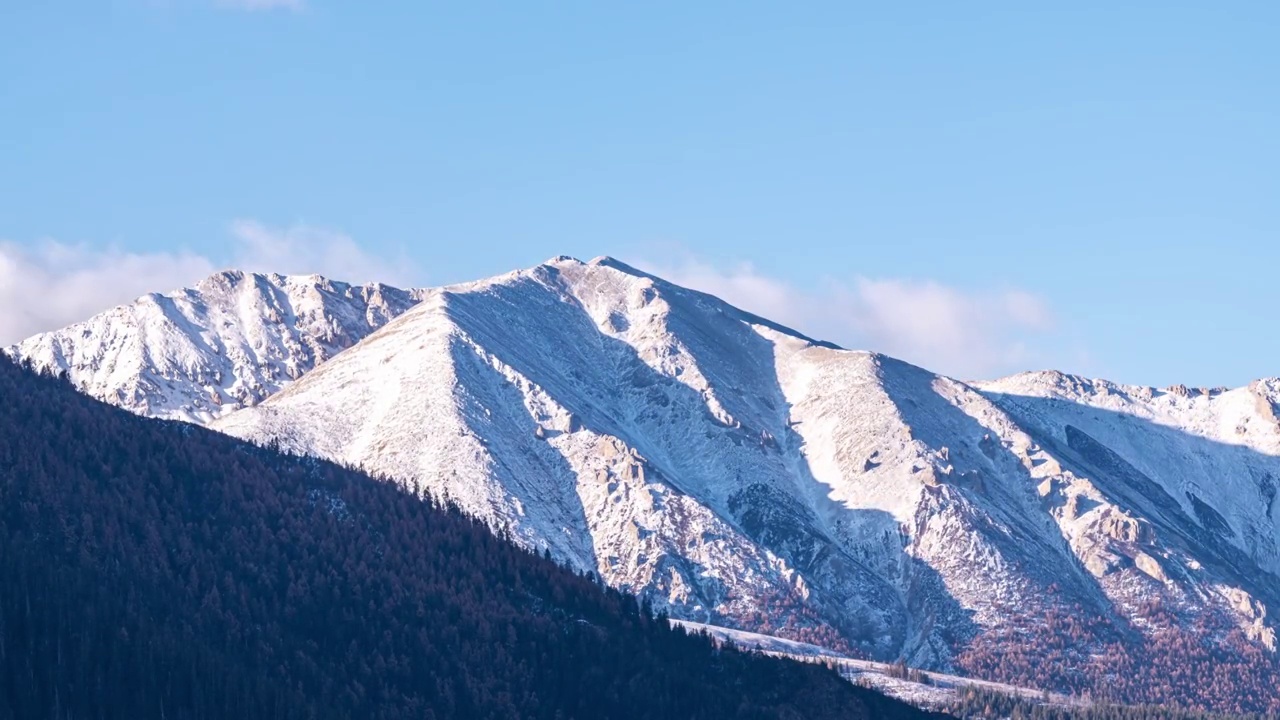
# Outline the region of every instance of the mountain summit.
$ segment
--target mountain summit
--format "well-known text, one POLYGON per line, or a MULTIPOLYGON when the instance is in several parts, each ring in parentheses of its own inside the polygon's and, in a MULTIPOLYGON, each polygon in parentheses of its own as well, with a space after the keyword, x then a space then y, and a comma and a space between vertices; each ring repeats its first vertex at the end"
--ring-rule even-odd
POLYGON ((206 421, 224 433, 342 462, 446 498, 528 546, 665 606, 676 617, 793 637, 880 659, 895 659, 1067 691, 1105 692, 1118 699, 1256 710, 1278 707, 1276 695, 1250 688, 1275 680, 1275 608, 1280 601, 1277 486, 1280 482, 1280 383, 1272 379, 1233 391, 1139 388, 1044 372, 969 385, 876 353, 840 349, 605 257, 586 263, 561 256, 536 267, 473 283, 421 291, 366 290, 320 280, 254 279, 254 286, 302 284, 307 297, 342 298, 304 315, 256 299, 290 293, 270 290, 184 325, 165 313, 121 312, 20 344, 14 352, 40 365, 64 368, 84 391, 147 414, 206 421), (117 359, 112 373, 91 368, 123 334, 130 340, 115 357, 184 358, 192 337, 243 337, 234 377, 260 378, 256 390, 211 407, 201 398, 240 384, 215 382, 184 364, 145 377, 117 359), (1174 671, 1203 681, 1172 687, 1161 679, 1174 671), (276 338, 294 338, 300 350, 271 354, 276 338))
POLYGON ((165 293, 151 293, 70 327, 32 337, 7 350, 10 355, 23 359, 41 371, 65 374, 82 392, 140 414, 202 423, 240 408, 258 403, 338 352, 354 344, 415 304, 423 291, 403 290, 380 284, 355 286, 316 276, 288 276, 227 270, 210 276, 192 288, 165 293))

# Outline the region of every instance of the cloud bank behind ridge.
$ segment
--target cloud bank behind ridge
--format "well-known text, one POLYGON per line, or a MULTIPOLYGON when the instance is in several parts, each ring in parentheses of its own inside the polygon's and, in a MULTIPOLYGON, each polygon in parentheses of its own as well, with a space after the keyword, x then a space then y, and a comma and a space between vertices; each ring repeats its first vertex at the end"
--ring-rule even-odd
POLYGON ((220 262, 203 255, 183 251, 143 253, 47 240, 30 247, 0 240, 0 348, 34 334, 63 327, 150 292, 166 291, 189 286, 222 268, 233 267, 248 271, 293 274, 317 273, 350 282, 378 281, 406 286, 414 280, 412 264, 400 259, 389 259, 370 254, 344 233, 303 224, 275 228, 253 220, 237 220, 230 225, 231 251, 226 261, 220 262))
POLYGON ((801 287, 763 273, 749 263, 722 268, 691 256, 675 263, 640 262, 637 266, 673 282, 710 293, 743 309, 791 327, 807 335, 854 349, 875 350, 955 377, 978 379, 1018 371, 1046 361, 1038 346, 1051 339, 1057 325, 1045 301, 1036 294, 1020 289, 969 291, 925 279, 853 277, 847 280, 827 280, 810 287, 801 287))
MULTIPOLYGON (((674 261, 634 263, 648 271, 682 285, 708 292, 742 308, 794 328, 810 336, 852 348, 878 351, 960 378, 985 378, 1054 363, 1044 348, 1053 344, 1056 322, 1043 298, 1022 289, 968 291, 926 279, 854 277, 844 280, 826 280, 805 288, 763 273, 750 264, 721 267, 687 255, 674 261)), ((367 251, 345 233, 310 225, 271 226, 249 218, 230 223, 230 251, 225 263, 191 252, 140 253, 47 241, 31 246, 0 242, 0 348, 37 333, 63 327, 148 293, 186 287, 224 267, 287 274, 317 274, 354 283, 378 281, 403 287, 418 285, 423 280, 406 257, 390 258, 367 251)))

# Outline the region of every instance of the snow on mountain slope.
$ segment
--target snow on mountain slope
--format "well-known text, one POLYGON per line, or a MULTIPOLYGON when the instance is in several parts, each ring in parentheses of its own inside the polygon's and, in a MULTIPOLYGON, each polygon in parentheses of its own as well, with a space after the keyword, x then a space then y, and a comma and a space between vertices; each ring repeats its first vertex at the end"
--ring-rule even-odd
POLYGON ((1126 386, 1051 372, 1037 372, 976 384, 980 391, 1034 433, 1047 450, 1065 459, 1085 477, 1067 474, 1042 489, 1062 527, 1092 571, 1116 599, 1142 597, 1146 588, 1120 587, 1111 577, 1126 569, 1144 574, 1176 603, 1189 606, 1224 603, 1235 609, 1247 633, 1275 649, 1274 619, 1266 615, 1280 600, 1280 500, 1276 500, 1280 477, 1280 379, 1264 379, 1234 390, 1126 386), (1120 539, 1120 547, 1099 547, 1098 537, 1120 539))
MULTIPOLYGON (((1143 447, 1143 439, 1080 450, 1082 439, 1057 441, 1052 424, 993 382, 979 389, 874 353, 848 351, 809 339, 700 293, 669 284, 606 257, 587 263, 559 257, 539 267, 476 283, 429 291, 420 306, 260 405, 219 419, 213 426, 225 432, 347 462, 443 494, 509 531, 518 541, 599 573, 609 584, 651 595, 679 617, 831 643, 833 637, 868 655, 946 668, 975 637, 1013 637, 1036 630, 1045 615, 1086 614, 1120 635, 1144 624, 1138 599, 1167 593, 1189 614, 1224 611, 1264 643, 1274 639, 1266 608, 1275 604, 1274 527, 1268 514, 1235 497, 1235 486, 1208 490, 1213 473, 1257 472, 1253 497, 1263 497, 1277 463, 1276 426, 1259 411, 1248 420, 1258 443, 1247 459, 1230 447, 1204 464, 1193 494, 1171 503, 1135 483, 1125 457, 1143 447), (1221 511, 1241 552, 1224 550, 1205 525, 1221 511)), ((1186 414, 1188 427, 1231 425, 1247 411, 1243 397, 1217 415, 1186 414)))
POLYGON ((617 587, 645 594, 680 619, 775 634, 869 656, 1061 688, 1114 683, 1115 647, 1157 647, 1143 639, 1186 631, 1208 645, 1229 637, 1223 622, 1273 650, 1280 585, 1276 522, 1280 517, 1280 380, 1232 391, 1136 388, 1042 372, 969 385, 875 353, 839 349, 612 260, 557 258, 533 268, 474 283, 421 291, 352 287, 315 278, 223 274, 172 296, 150 296, 72 328, 27 340, 16 352, 42 366, 65 368, 83 390, 145 414, 189 419, 238 436, 363 467, 373 473, 447 497, 528 547, 545 550, 617 587))
POLYGON ((959 690, 977 688, 1061 706, 1089 706, 1086 701, 1054 693, 1047 699, 1041 690, 930 672, 916 680, 905 679, 902 675, 906 668, 884 663, 848 658, 827 648, 766 635, 682 620, 671 620, 672 624, 685 628, 688 632, 708 635, 718 642, 730 644, 742 649, 791 658, 803 662, 819 662, 832 665, 847 679, 853 682, 871 686, 884 693, 918 707, 945 712, 954 708, 959 690))
POLYGON ((9 354, 42 370, 66 373, 74 385, 91 396, 147 416, 202 422, 263 400, 324 360, 357 342, 416 303, 423 291, 398 289, 379 284, 353 286, 315 276, 282 276, 223 271, 190 288, 165 294, 153 293, 62 330, 37 335, 5 350, 9 354))

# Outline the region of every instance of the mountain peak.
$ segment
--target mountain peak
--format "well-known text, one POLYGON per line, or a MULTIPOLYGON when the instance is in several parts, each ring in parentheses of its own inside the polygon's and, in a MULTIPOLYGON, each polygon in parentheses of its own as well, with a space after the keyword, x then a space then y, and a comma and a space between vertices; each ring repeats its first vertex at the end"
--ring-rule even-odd
POLYGON ((412 307, 424 293, 381 285, 353 286, 317 275, 279 275, 224 269, 205 278, 192 287, 164 293, 152 293, 66 328, 30 337, 6 351, 33 364, 38 369, 65 374, 78 388, 90 395, 141 414, 201 423, 262 400, 412 307))
POLYGON ((588 265, 613 268, 629 274, 643 274, 642 272, 631 266, 611 256, 606 255, 602 255, 596 257, 589 261, 588 265))
POLYGON ((605 255, 597 256, 586 262, 568 254, 562 254, 553 257, 541 264, 546 265, 588 265, 595 266, 602 265, 627 267, 611 256, 605 255))
POLYGON ((543 265, 557 266, 564 265, 577 265, 579 266, 584 264, 582 261, 572 256, 562 254, 551 258, 540 264, 543 265))

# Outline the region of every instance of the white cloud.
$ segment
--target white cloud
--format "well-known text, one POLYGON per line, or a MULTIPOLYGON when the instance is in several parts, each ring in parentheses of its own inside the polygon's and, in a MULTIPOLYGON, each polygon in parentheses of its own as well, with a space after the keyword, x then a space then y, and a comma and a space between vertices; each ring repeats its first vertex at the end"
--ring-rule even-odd
POLYGON ((305 8, 305 0, 215 0, 215 4, 221 7, 240 10, 257 11, 280 9, 299 11, 305 8))
POLYGON ((408 285, 413 279, 413 265, 402 258, 385 260, 367 252, 343 233, 300 224, 276 229, 251 220, 237 220, 230 228, 232 240, 229 257, 216 259, 188 252, 134 253, 111 247, 105 249, 48 240, 29 246, 0 241, 0 348, 34 334, 62 327, 147 293, 189 286, 221 268, 234 267, 251 271, 296 274, 317 273, 350 282, 378 281, 408 285))
POLYGON ((737 306, 793 328, 812 337, 835 342, 846 347, 883 352, 938 372, 973 380, 1021 370, 1046 360, 1035 348, 1055 330, 1052 315, 1041 297, 1021 289, 966 291, 930 280, 854 277, 846 281, 826 280, 805 289, 762 273, 748 263, 722 269, 691 257, 672 265, 638 263, 649 272, 677 283, 713 294, 737 306))
POLYGON ((232 263, 235 267, 249 271, 289 274, 306 274, 315 273, 350 282, 361 283, 377 281, 395 285, 412 285, 416 275, 413 265, 402 253, 390 258, 368 253, 347 235, 333 230, 298 223, 287 227, 271 227, 254 220, 240 219, 231 223, 231 233, 236 245, 236 253, 232 263))
POLYGON ((85 246, 46 241, 30 248, 11 243, 0 243, 0 346, 8 345, 34 333, 60 327, 152 291, 180 287, 212 273, 216 268, 207 258, 187 253, 138 254, 114 249, 98 250, 85 246))

